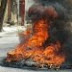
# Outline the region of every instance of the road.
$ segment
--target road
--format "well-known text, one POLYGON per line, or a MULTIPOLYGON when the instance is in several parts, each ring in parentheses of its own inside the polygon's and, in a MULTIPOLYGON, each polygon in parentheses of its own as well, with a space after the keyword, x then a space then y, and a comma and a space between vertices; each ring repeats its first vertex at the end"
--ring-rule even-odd
MULTIPOLYGON (((12 50, 19 42, 19 38, 17 34, 17 32, 11 32, 7 33, 0 33, 0 64, 2 59, 2 58, 6 57, 8 51, 12 50)), ((38 70, 40 71, 36 70, 24 69, 17 68, 7 67, 5 67, 0 65, 0 72, 72 72, 72 70, 56 70, 58 71, 54 70, 40 70, 42 71, 38 70)))

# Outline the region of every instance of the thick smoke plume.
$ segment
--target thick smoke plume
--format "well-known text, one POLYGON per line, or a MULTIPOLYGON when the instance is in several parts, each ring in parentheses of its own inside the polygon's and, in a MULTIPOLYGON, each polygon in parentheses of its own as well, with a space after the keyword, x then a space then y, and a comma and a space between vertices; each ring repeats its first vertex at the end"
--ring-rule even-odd
POLYGON ((29 8, 27 16, 27 20, 31 20, 32 22, 33 23, 38 20, 42 18, 47 19, 45 20, 50 20, 51 23, 50 28, 50 33, 51 37, 50 35, 50 40, 47 40, 45 43, 45 45, 50 44, 48 43, 54 42, 58 40, 62 43, 62 47, 60 52, 63 52, 65 54, 66 58, 66 64, 67 62, 70 63, 68 62, 72 63, 72 25, 71 27, 72 22, 71 24, 72 16, 71 18, 72 15, 71 10, 72 12, 71 8, 72 10, 70 2, 67 0, 32 0, 36 3, 34 4, 29 8))

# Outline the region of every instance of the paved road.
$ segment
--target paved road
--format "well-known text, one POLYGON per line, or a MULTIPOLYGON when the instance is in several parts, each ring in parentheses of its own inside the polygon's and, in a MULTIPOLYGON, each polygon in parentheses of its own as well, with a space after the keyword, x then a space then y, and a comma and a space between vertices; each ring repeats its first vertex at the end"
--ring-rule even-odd
MULTIPOLYGON (((5 57, 6 57, 8 51, 13 49, 19 42, 19 41, 18 37, 16 33, 8 33, 6 34, 2 35, 4 36, 0 36, 0 62, 2 58, 5 57)), ((39 71, 35 70, 37 71, 33 70, 23 69, 16 68, 6 67, 0 66, 0 72, 72 72, 72 70, 58 70, 60 71, 56 70, 58 71, 52 70, 45 71, 43 70, 39 71)))

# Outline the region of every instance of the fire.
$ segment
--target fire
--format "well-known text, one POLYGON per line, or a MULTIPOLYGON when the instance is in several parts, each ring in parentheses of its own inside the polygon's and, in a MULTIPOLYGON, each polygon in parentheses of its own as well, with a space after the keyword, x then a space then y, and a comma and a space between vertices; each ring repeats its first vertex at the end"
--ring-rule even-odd
POLYGON ((49 40, 50 34, 49 33, 50 23, 44 19, 42 19, 34 23, 33 29, 33 33, 28 31, 27 32, 23 32, 23 34, 27 36, 28 35, 32 34, 31 38, 30 36, 29 39, 25 42, 23 43, 18 45, 15 50, 8 52, 8 55, 6 59, 7 62, 18 61, 23 60, 21 59, 28 60, 26 59, 31 59, 37 63, 37 64, 42 66, 42 67, 46 65, 47 66, 61 66, 62 62, 63 64, 65 60, 65 56, 61 53, 59 53, 59 52, 61 48, 61 43, 58 41, 57 41, 54 43, 52 43, 46 47, 43 46, 43 45, 48 38, 49 40))
POLYGON ((51 64, 55 66, 60 66, 65 60, 65 56, 60 54, 55 54, 60 50, 60 46, 57 42, 57 44, 51 45, 46 48, 44 52, 44 55, 46 60, 46 64, 51 65, 51 64))
POLYGON ((43 44, 47 39, 48 37, 49 39, 48 28, 49 26, 46 24, 47 22, 43 20, 39 20, 39 21, 35 23, 33 29, 34 33, 32 37, 30 38, 28 42, 28 46, 33 48, 36 47, 42 46, 43 44))

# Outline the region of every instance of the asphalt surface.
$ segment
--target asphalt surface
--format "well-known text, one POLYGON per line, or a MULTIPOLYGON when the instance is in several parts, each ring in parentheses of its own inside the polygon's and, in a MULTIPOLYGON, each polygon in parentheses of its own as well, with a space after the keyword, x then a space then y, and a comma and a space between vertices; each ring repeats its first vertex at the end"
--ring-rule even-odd
MULTIPOLYGON (((15 47, 19 42, 19 38, 16 32, 9 32, 11 33, 6 33, 4 34, 0 33, 0 64, 2 60, 2 59, 6 57, 7 56, 7 52, 15 48, 15 47)), ((9 67, 5 67, 0 65, 0 72, 72 72, 72 70, 66 69, 68 70, 38 70, 34 69, 36 70, 25 69, 15 68, 9 67)))

